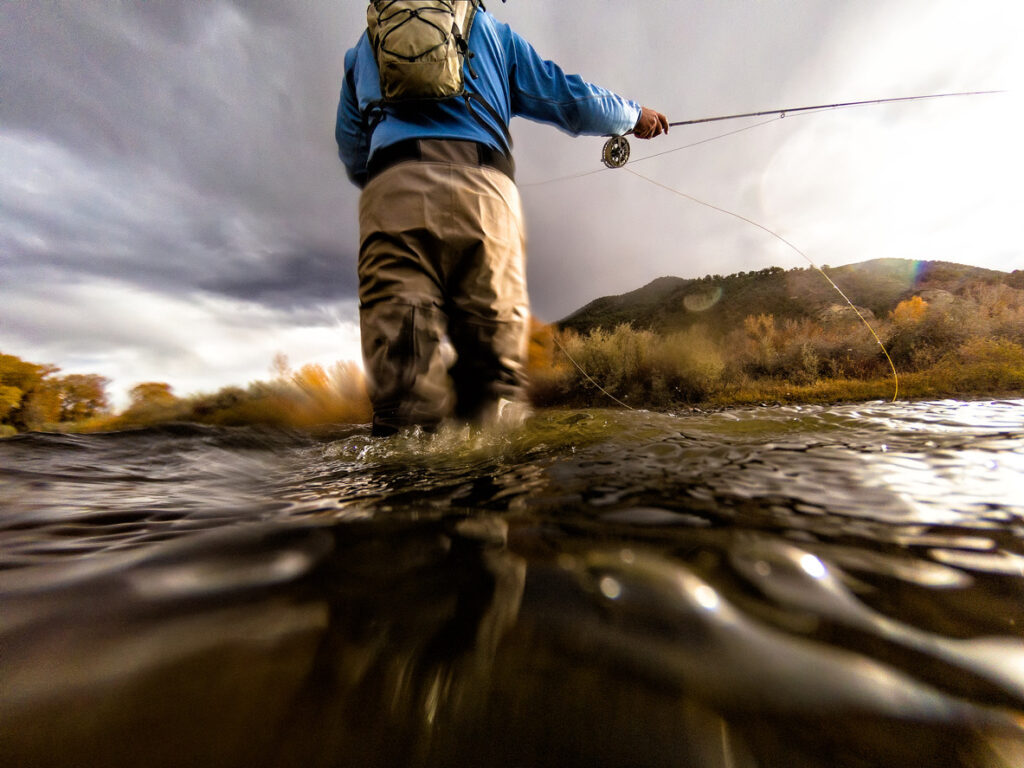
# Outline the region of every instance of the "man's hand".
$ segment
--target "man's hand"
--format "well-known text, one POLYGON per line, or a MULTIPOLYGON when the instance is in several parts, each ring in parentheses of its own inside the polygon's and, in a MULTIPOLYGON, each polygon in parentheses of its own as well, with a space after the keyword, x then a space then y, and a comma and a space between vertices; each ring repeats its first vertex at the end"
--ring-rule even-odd
POLYGON ((667 133, 669 129, 669 122, 666 116, 654 110, 647 107, 641 107, 641 113, 633 130, 634 136, 641 139, 650 139, 663 133, 667 133))

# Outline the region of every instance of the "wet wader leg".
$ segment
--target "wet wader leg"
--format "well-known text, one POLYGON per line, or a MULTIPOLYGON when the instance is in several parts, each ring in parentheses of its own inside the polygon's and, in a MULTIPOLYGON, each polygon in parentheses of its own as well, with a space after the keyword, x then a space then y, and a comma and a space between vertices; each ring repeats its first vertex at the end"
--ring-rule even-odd
POLYGON ((395 169, 373 180, 365 187, 360 206, 361 240, 359 262, 360 319, 363 356, 369 394, 373 408, 373 434, 388 435, 404 427, 415 426, 432 429, 451 413, 454 397, 440 346, 449 322, 443 308, 443 295, 436 267, 438 240, 424 219, 431 218, 422 205, 423 194, 395 169))
POLYGON ((447 276, 452 305, 449 335, 458 356, 451 373, 456 392, 456 415, 464 420, 483 421, 497 415, 501 401, 526 402, 526 377, 525 370, 529 314, 525 274, 525 251, 519 196, 513 182, 498 171, 473 168, 468 178, 458 187, 464 209, 473 213, 451 239, 462 244, 455 264, 450 265, 447 276))
POLYGON ((456 392, 456 417, 471 421, 484 421, 496 415, 501 401, 524 402, 526 381, 523 356, 519 351, 525 323, 491 322, 472 317, 453 322, 452 341, 459 358, 450 371, 456 392))
POLYGON ((415 306, 389 301, 383 301, 360 309, 363 357, 373 410, 373 435, 385 436, 407 426, 420 426, 429 430, 434 428, 450 413, 453 398, 447 372, 440 351, 446 321, 443 313, 435 308, 415 306))

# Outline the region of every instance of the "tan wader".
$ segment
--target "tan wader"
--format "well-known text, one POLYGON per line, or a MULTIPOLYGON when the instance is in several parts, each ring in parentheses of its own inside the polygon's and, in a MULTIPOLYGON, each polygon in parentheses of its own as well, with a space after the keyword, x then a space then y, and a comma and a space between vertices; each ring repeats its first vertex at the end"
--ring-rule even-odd
POLYGON ((431 429, 449 416, 468 421, 485 420, 507 401, 523 401, 528 312, 525 276, 525 248, 520 198, 513 180, 497 169, 478 165, 472 142, 420 140, 421 159, 401 162, 375 175, 365 186, 360 201, 359 297, 363 356, 374 415, 374 434, 387 435, 402 427, 416 425, 431 429), (457 355, 453 364, 442 348, 446 336, 457 355))

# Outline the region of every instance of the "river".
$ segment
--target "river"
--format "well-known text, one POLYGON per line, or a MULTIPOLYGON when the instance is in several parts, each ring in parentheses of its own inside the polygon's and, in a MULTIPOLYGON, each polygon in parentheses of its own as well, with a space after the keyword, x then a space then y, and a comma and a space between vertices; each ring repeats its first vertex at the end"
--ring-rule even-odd
POLYGON ((756 408, 674 414, 616 410, 543 410, 517 430, 473 432, 460 429, 374 441, 363 426, 316 434, 178 424, 132 432, 89 435, 31 434, 0 440, 0 764, 7 766, 665 766, 711 768, 1024 765, 1024 400, 756 408))

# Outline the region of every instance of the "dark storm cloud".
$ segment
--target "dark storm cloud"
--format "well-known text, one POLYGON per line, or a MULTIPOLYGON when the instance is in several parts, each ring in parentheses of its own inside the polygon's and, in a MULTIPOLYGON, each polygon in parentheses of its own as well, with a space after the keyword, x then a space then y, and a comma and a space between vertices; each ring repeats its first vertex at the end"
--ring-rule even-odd
POLYGON ((336 254, 320 250, 307 249, 299 252, 276 255, 216 276, 204 282, 201 287, 205 290, 237 298, 286 309, 305 306, 315 302, 331 302, 354 294, 357 286, 354 272, 345 259, 336 254))
POLYGON ((354 197, 338 164, 332 133, 340 66, 345 44, 327 32, 333 25, 331 5, 296 16, 274 2, 204 3, 6 3, 5 7, 0 152, 6 175, 0 182, 0 240, 10 281, 58 271, 63 279, 107 277, 172 294, 198 289, 275 305, 353 295, 353 222, 341 213, 352 209, 354 197))
POLYGON ((299 228, 308 212, 260 215, 244 198, 206 196, 162 172, 124 174, 119 168, 86 162, 62 148, 50 145, 27 148, 8 139, 5 146, 25 162, 12 168, 21 183, 0 181, 0 208, 10 220, 0 233, 0 248, 11 257, 7 268, 20 282, 54 282, 88 278, 111 278, 159 293, 182 295, 198 289, 277 306, 300 306, 307 300, 338 300, 354 295, 354 270, 350 247, 316 235, 318 226, 299 228))
POLYGON ((302 27, 291 29, 277 23, 261 26, 267 15, 229 3, 13 3, 6 5, 3 117, 8 129, 23 130, 80 151, 113 154, 126 161, 179 159, 181 170, 198 172, 211 170, 195 160, 221 155, 216 171, 235 167, 236 152, 223 153, 225 147, 263 138, 256 132, 262 124, 269 133, 283 120, 302 120, 298 104, 304 103, 316 69, 315 55, 336 59, 305 40, 302 27), (304 61, 295 54, 302 52, 310 56, 304 61))

